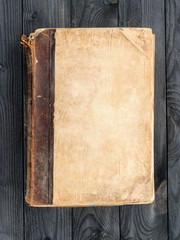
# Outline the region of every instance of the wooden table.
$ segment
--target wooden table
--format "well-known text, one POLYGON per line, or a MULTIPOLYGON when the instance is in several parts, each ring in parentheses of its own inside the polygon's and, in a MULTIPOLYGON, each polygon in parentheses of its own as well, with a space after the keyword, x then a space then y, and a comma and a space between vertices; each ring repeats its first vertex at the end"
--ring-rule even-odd
POLYGON ((72 0, 0 0, 0 42, 1 46, 0 63, 0 143, 1 148, 0 167, 0 240, 19 240, 23 239, 32 240, 53 240, 57 239, 67 240, 74 239, 78 240, 103 239, 141 240, 152 239, 158 240, 173 239, 180 240, 180 0, 118 0, 72 0), (26 100, 27 78, 27 73, 24 50, 20 43, 21 33, 29 34, 38 28, 53 27, 151 27, 156 36, 155 97, 155 179, 156 199, 153 204, 144 205, 113 207, 67 208, 31 208, 24 202, 26 179, 26 132, 24 135, 24 127, 23 116, 26 112, 23 106, 23 99, 26 100))

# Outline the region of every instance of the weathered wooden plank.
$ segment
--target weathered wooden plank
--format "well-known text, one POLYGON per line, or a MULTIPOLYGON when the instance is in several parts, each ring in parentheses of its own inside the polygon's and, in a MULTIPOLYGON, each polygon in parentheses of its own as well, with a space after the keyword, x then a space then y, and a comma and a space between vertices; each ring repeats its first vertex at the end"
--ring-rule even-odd
POLYGON ((38 208, 25 206, 25 239, 30 240, 41 240, 39 239, 51 240, 58 239, 56 240, 62 239, 63 240, 67 239, 68 240, 72 239, 72 212, 70 208, 38 208))
MULTIPOLYGON (((77 208, 73 209, 73 239, 79 240, 80 239, 115 239, 113 240, 119 239, 120 235, 119 230, 119 207, 90 207, 86 208, 77 208)), ((80 0, 72 0, 72 27, 114 27, 118 26, 118 6, 116 0, 80 0)))
POLYGON ((113 240, 117 239, 118 240, 120 238, 119 229, 119 220, 118 207, 87 207, 85 208, 80 208, 74 209, 73 228, 73 239, 77 240, 81 239, 85 240, 86 239, 102 239, 113 240))
POLYGON ((0 1, 0 14, 1 18, 0 31, 0 107, 0 162, 1 160, 0 169, 0 239, 7 240, 13 239, 14 240, 23 239, 23 164, 23 150, 22 146, 23 142, 23 136, 22 105, 22 49, 19 42, 22 32, 22 0, 17 0, 15 5, 13 0, 8 1, 0 1))
POLYGON ((29 0, 23 0, 23 28, 24 34, 30 35, 28 34, 37 30, 35 29, 42 28, 64 27, 69 27, 71 22, 70 0, 53 0, 55 1, 47 0, 39 0, 37 1, 33 0, 27 1, 29 0))
POLYGON ((180 239, 180 175, 180 120, 179 122, 180 116, 180 53, 180 30, 179 26, 180 22, 180 2, 175 0, 167 0, 166 3, 166 54, 167 78, 167 89, 168 129, 168 199, 169 221, 169 239, 171 240, 180 239))
MULTIPOLYGON (((50 239, 65 239, 67 240, 72 239, 72 208, 37 208, 29 207, 25 202, 25 239, 29 240, 50 239)), ((61 27, 68 27, 70 23, 70 8, 69 1, 61 0, 53 0, 55 1, 47 0, 24 0, 23 5, 23 32, 28 35, 33 32, 38 28, 61 27)), ((27 96, 27 75, 25 59, 24 60, 24 87, 25 103, 27 96)), ((27 162, 26 153, 26 131, 25 134, 25 184, 26 182, 26 160, 27 162)), ((26 106, 26 103, 23 105, 26 106)), ((25 111, 26 114, 26 108, 25 111)))
POLYGON ((155 73, 155 133, 154 146, 155 168, 155 180, 156 198, 154 203, 148 205, 126 206, 120 207, 121 223, 121 239, 167 239, 167 183, 166 151, 166 89, 165 66, 165 8, 163 0, 152 1, 150 0, 139 1, 131 0, 119 0, 119 26, 136 27, 151 27, 156 36, 156 50, 155 73))
POLYGON ((71 9, 72 17, 72 27, 114 27, 118 26, 118 9, 117 0, 72 0, 72 11, 71 9))

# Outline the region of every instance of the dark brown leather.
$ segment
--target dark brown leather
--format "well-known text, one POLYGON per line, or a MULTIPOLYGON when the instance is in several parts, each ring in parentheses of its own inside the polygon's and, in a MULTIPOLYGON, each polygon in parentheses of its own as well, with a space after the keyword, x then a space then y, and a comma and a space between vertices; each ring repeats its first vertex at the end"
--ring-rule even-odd
MULTIPOLYGON (((53 198, 53 159, 54 137, 53 123, 54 101, 54 71, 55 49, 55 41, 54 37, 56 29, 47 29, 42 32, 37 33, 34 38, 30 40, 35 42, 31 45, 31 53, 27 51, 27 55, 34 53, 33 59, 35 62, 28 68, 34 73, 28 75, 28 82, 29 88, 28 100, 32 99, 32 108, 30 102, 29 103, 29 121, 28 130, 29 128, 28 139, 28 157, 32 160, 28 160, 30 171, 30 178, 28 182, 31 183, 26 187, 31 189, 27 189, 28 195, 25 197, 30 205, 36 204, 41 205, 45 205, 52 204, 53 198), (32 130, 30 126, 30 125, 32 125, 32 130)), ((29 57, 27 57, 27 63, 30 64, 29 57)))
POLYGON ((36 186, 34 190, 34 202, 40 202, 43 204, 52 204, 53 196, 53 146, 54 140, 53 123, 54 101, 54 70, 55 48, 55 38, 54 40, 55 29, 51 29, 39 33, 35 39, 35 49, 36 61, 37 61, 35 69, 35 86, 34 105, 35 103, 34 114, 35 119, 34 126, 35 135, 34 142, 34 185, 36 186))

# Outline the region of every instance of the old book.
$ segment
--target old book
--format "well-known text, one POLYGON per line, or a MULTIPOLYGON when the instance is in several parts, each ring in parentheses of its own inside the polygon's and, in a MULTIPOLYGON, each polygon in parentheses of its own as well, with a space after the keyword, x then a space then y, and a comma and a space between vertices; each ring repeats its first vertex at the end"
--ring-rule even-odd
POLYGON ((150 28, 104 28, 56 29, 38 29, 28 37, 22 35, 22 41, 26 51, 28 70, 28 114, 27 169, 27 186, 26 201, 33 206, 94 206, 151 203, 154 199, 154 159, 153 155, 154 113, 154 66, 155 38, 150 28))

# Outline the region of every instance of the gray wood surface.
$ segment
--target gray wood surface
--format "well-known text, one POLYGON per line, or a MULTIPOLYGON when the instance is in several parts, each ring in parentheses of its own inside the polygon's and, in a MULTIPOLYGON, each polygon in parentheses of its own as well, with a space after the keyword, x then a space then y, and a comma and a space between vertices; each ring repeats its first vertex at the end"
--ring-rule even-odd
POLYGON ((156 199, 153 204, 132 206, 126 206, 120 207, 121 219, 121 239, 160 239, 164 240, 168 238, 167 231, 167 167, 166 150, 167 152, 166 139, 166 87, 165 64, 165 11, 164 0, 153 1, 149 0, 142 1, 138 0, 123 0, 119 2, 119 26, 134 27, 150 27, 156 36, 155 74, 155 116, 154 147, 155 169, 155 181, 156 199))
POLYGON ((107 240, 113 240, 120 239, 119 224, 119 207, 87 207, 85 208, 77 208, 73 210, 73 240, 81 240, 79 239, 86 240, 96 239, 98 240, 102 239, 107 240))
POLYGON ((14 6, 14 0, 9 0, 7 1, 0 1, 0 77, 0 240, 23 239, 23 206, 24 202, 23 185, 23 145, 22 104, 22 48, 19 43, 22 32, 22 0, 16 0, 16 4, 14 6))
POLYGON ((166 17, 166 49, 167 53, 166 57, 167 75, 167 101, 168 133, 168 192, 169 214, 169 239, 180 239, 180 2, 175 0, 167 0, 166 17))
POLYGON ((176 0, 86 0, 0 0, 0 17, 1 21, 0 30, 0 147, 0 240, 60 240, 88 240, 92 239, 121 240, 144 240, 148 239, 161 240, 169 239, 174 240, 180 239, 180 152, 180 66, 180 2, 176 0), (151 27, 156 35, 156 58, 155 81, 155 179, 156 199, 154 204, 134 206, 110 207, 68 208, 31 208, 24 201, 26 182, 26 130, 23 137, 23 126, 27 124, 23 120, 23 111, 26 116, 25 108, 23 110, 23 100, 25 107, 27 89, 27 72, 23 47, 19 44, 22 33, 29 34, 38 28, 53 27, 116 27, 114 26, 129 27, 151 27), (168 128, 166 133, 166 100, 167 102, 168 128), (168 196, 167 193, 167 158, 168 160, 168 196))

